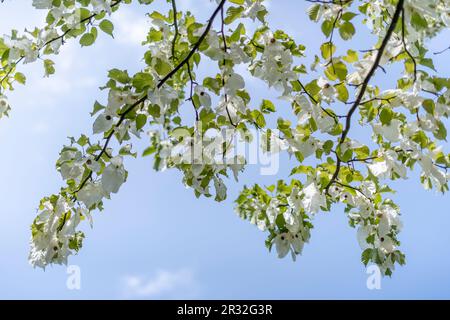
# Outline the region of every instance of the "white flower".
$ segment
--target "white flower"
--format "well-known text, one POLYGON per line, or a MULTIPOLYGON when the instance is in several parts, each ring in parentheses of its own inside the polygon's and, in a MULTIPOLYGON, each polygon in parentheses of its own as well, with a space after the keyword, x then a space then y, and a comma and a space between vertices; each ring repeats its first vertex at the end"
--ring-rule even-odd
POLYGON ((101 113, 96 119, 94 122, 93 127, 93 133, 96 134, 105 132, 110 130, 112 127, 114 123, 113 116, 105 112, 106 113, 101 113))
POLYGON ((251 19, 254 21, 257 17, 259 12, 266 10, 266 8, 262 4, 262 0, 253 1, 251 0, 246 0, 246 2, 244 6, 245 10, 244 11, 243 16, 251 19))
POLYGON ((389 253, 393 252, 396 248, 396 247, 393 240, 390 236, 386 235, 380 235, 377 237, 375 237, 374 245, 378 248, 384 253, 389 253))
POLYGON ((173 100, 177 100, 179 98, 178 93, 178 92, 174 90, 171 86, 165 85, 164 84, 161 88, 157 88, 151 89, 148 92, 148 99, 152 104, 156 104, 160 106, 161 110, 161 115, 163 116, 168 108, 171 104, 173 100))
MULTIPOLYGON (((214 61, 219 61, 224 59, 225 53, 223 49, 221 47, 221 41, 222 41, 219 37, 216 31, 212 30, 210 30, 206 39, 206 41, 208 45, 207 49, 203 52, 207 56, 214 61)), ((203 28, 201 28, 202 33, 204 32, 203 28)))
POLYGON ((330 131, 333 127, 335 123, 334 119, 320 108, 320 106, 316 105, 312 105, 307 98, 302 95, 297 95, 294 100, 296 104, 297 104, 301 107, 300 111, 297 115, 299 124, 303 125, 307 124, 312 117, 314 119, 320 131, 323 133, 330 131))
POLYGON ((122 157, 117 156, 117 157, 112 158, 110 163, 105 169, 102 175, 101 181, 102 187, 106 194, 117 193, 121 185, 124 183, 126 174, 123 166, 123 162, 122 157))
POLYGON ((370 247, 369 243, 367 243, 367 239, 369 236, 373 231, 371 227, 369 226, 364 226, 360 225, 357 231, 357 239, 360 246, 362 250, 364 250, 370 247))
POLYGON ((391 177, 394 172, 396 174, 402 178, 406 178, 407 170, 404 164, 397 160, 398 157, 395 151, 391 150, 386 150, 380 153, 382 158, 383 156, 384 161, 375 162, 367 165, 372 174, 377 177, 381 179, 386 179, 391 177))
POLYGON ((326 196, 319 190, 314 182, 312 182, 307 186, 303 189, 303 191, 304 197, 302 201, 303 205, 304 208, 307 213, 317 213, 320 209, 322 207, 326 207, 326 196))
MULTIPOLYGON (((446 173, 441 170, 440 170, 435 166, 431 157, 427 155, 421 154, 420 154, 416 156, 417 160, 422 169, 425 178, 429 178, 434 185, 440 190, 447 182, 447 177, 446 173)), ((428 184, 424 184, 426 188, 428 188, 428 184)))
POLYGON ((293 211, 297 213, 303 208, 303 205, 301 197, 301 193, 298 187, 294 187, 291 192, 287 199, 289 207, 292 208, 293 211))
POLYGON ((274 224, 276 219, 280 212, 280 206, 279 208, 280 203, 278 199, 274 198, 272 198, 266 210, 266 214, 269 220, 270 224, 274 224))
POLYGON ((298 233, 293 234, 291 241, 292 248, 294 249, 295 254, 301 254, 302 251, 304 246, 304 241, 303 241, 301 233, 298 232, 298 233))
POLYGON ((274 240, 278 256, 278 258, 283 258, 290 252, 292 253, 292 257, 295 262, 296 254, 301 254, 304 246, 305 241, 302 239, 302 235, 300 232, 294 233, 289 232, 285 232, 277 235, 274 240))
POLYGON ((195 93, 198 95, 199 99, 201 105, 207 108, 209 108, 211 105, 211 96, 207 93, 205 88, 202 86, 196 86, 195 89, 195 93))
POLYGON ((222 201, 226 199, 227 193, 227 189, 222 179, 219 178, 215 175, 213 176, 215 189, 216 191, 216 195, 215 200, 218 201, 222 201))
POLYGON ((69 242, 75 235, 75 229, 80 221, 79 211, 71 209, 75 203, 67 201, 65 198, 59 197, 54 207, 50 201, 43 203, 43 209, 38 215, 33 225, 33 233, 30 245, 29 261, 32 266, 44 268, 50 263, 66 264, 68 256, 72 253, 69 247, 69 242), (62 220, 65 224, 60 228, 62 220))
POLYGON ((116 115, 119 108, 126 104, 131 104, 136 101, 135 100, 133 96, 130 92, 124 91, 114 90, 110 90, 108 96, 108 104, 106 107, 106 111, 107 113, 112 115, 116 115))
POLYGON ((311 136, 305 139, 304 135, 295 134, 293 139, 289 139, 287 140, 289 144, 291 153, 299 152, 302 154, 303 158, 306 158, 310 156, 316 152, 316 150, 320 148, 320 144, 319 140, 316 139, 311 136))
POLYGON ((94 183, 88 182, 77 194, 77 199, 85 204, 86 207, 89 208, 93 205, 96 204, 102 200, 103 196, 103 191, 102 186, 98 183, 94 183))
POLYGON ((276 250, 277 250, 278 258, 283 258, 289 253, 290 249, 290 240, 289 242, 290 234, 288 233, 284 233, 277 235, 274 242, 275 242, 276 250))
POLYGON ((373 129, 375 133, 380 134, 389 141, 392 142, 396 142, 400 141, 402 137, 401 132, 401 127, 402 123, 401 121, 397 119, 393 119, 388 125, 383 125, 379 123, 377 124, 373 124, 373 129))
POLYGON ((10 108, 8 101, 6 98, 6 96, 0 95, 0 118, 5 114, 7 113, 10 108))
POLYGON ((325 99, 325 100, 329 102, 333 101, 337 94, 337 92, 334 86, 333 86, 326 80, 322 77, 320 77, 317 82, 317 84, 320 88, 321 86, 321 93, 325 99))
POLYGON ((260 36, 262 41, 264 42, 264 51, 260 60, 256 60, 250 65, 248 69, 254 76, 267 82, 270 87, 274 87, 278 90, 283 90, 283 95, 287 95, 291 90, 290 81, 297 80, 297 75, 292 69, 293 58, 291 52, 283 46, 283 44, 276 39, 271 31, 268 30, 260 36))
POLYGON ((377 217, 379 220, 378 229, 380 234, 384 235, 390 233, 393 227, 395 226, 398 232, 402 227, 402 223, 401 223, 398 211, 393 208, 389 206, 386 206, 377 212, 377 217))
POLYGON ((46 43, 50 42, 49 45, 53 52, 54 53, 58 53, 60 48, 63 44, 63 38, 59 36, 58 32, 54 29, 48 29, 50 30, 42 29, 39 34, 38 42, 39 46, 40 47, 44 46, 46 43))
POLYGON ((236 73, 232 72, 230 72, 225 78, 225 87, 228 94, 233 95, 239 90, 243 89, 245 87, 245 83, 244 78, 240 75, 236 73))
MULTIPOLYGON (((251 60, 250 58, 245 52, 239 44, 233 42, 230 46, 229 49, 229 56, 231 60, 232 60, 234 64, 239 65, 237 64, 247 63, 251 60)), ((224 51, 220 49, 222 52, 224 51)))
POLYGON ((296 220, 297 220, 295 216, 292 208, 287 208, 283 213, 283 217, 287 225, 292 226, 296 224, 296 220))
POLYGON ((233 95, 226 97, 229 99, 225 99, 225 97, 222 97, 216 109, 217 113, 224 116, 228 119, 228 115, 232 120, 235 125, 238 122, 239 118, 238 113, 242 113, 245 114, 247 108, 246 107, 244 102, 242 98, 238 96, 233 95))
POLYGON ((347 81, 352 84, 357 85, 361 84, 364 80, 366 78, 367 74, 372 66, 374 61, 374 55, 370 55, 354 63, 353 65, 356 70, 356 71, 347 75, 347 81))
POLYGON ((103 11, 108 12, 106 13, 111 14, 112 11, 111 6, 111 0, 91 0, 91 4, 93 8, 93 12, 98 13, 99 13, 103 11))

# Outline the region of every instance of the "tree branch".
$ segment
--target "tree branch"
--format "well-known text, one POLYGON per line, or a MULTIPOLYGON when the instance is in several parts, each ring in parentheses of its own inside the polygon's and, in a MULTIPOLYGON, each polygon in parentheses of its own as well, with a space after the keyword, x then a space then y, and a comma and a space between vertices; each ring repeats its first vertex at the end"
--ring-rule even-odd
MULTIPOLYGON (((404 0, 398 0, 395 11, 388 29, 377 52, 374 63, 370 69, 361 86, 356 99, 349 111, 346 118, 346 124, 344 129, 339 140, 338 147, 344 142, 351 128, 351 124, 352 116, 360 104, 363 97, 370 81, 378 67, 383 54, 385 49, 396 26, 403 8, 404 0)), ((329 182, 325 188, 325 191, 328 195, 328 191, 330 187, 336 180, 339 174, 341 166, 341 161, 339 157, 337 157, 336 168, 329 182)))
POLYGON ((226 1, 227 0, 222 0, 218 6, 213 13, 209 20, 205 30, 189 53, 181 62, 158 83, 157 88, 161 88, 164 83, 168 80, 182 68, 190 59, 198 49, 201 44, 204 40, 209 32, 212 26, 214 20, 221 9, 224 5, 226 1))

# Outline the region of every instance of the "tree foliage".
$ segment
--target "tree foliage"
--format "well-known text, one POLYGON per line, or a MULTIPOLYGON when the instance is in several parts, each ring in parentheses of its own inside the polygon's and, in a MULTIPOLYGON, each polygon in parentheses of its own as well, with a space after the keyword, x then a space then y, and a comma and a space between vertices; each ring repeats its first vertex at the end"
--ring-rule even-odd
MULTIPOLYGON (((318 24, 324 38, 311 66, 304 65, 307 49, 282 30, 273 30, 267 20, 268 11, 263 0, 212 0, 215 6, 207 21, 199 21, 190 13, 177 10, 177 0, 167 0, 167 11, 147 14, 153 23, 143 44, 146 49, 142 71, 133 74, 117 69, 109 69, 107 82, 102 89, 108 91, 108 99, 103 103, 96 101, 93 107, 93 133, 101 138, 94 140, 89 133, 72 139, 62 149, 56 165, 66 183, 59 192, 41 199, 38 215, 32 224, 30 263, 42 267, 55 263, 67 263, 68 256, 81 250, 84 234, 79 229, 79 223, 92 222, 92 212, 102 209, 104 200, 118 192, 128 175, 123 162, 124 157, 136 157, 130 141, 149 131, 149 146, 140 152, 144 156, 153 156, 155 170, 173 168, 182 171, 184 184, 192 189, 196 196, 214 197, 216 201, 225 200, 227 192, 225 181, 231 174, 236 180, 247 164, 243 156, 232 152, 237 140, 250 143, 256 133, 263 137, 262 149, 269 153, 286 152, 296 160, 289 181, 280 180, 269 186, 256 185, 244 188, 235 202, 237 214, 268 234, 266 245, 270 250, 274 245, 280 259, 290 253, 295 260, 309 240, 314 216, 338 203, 344 204, 350 225, 358 229, 358 240, 362 248, 362 263, 376 263, 385 275, 391 275, 396 265, 406 263, 397 237, 402 227, 399 208, 390 198, 389 181, 407 178, 408 173, 418 167, 424 188, 447 192, 450 158, 442 149, 447 135, 445 120, 450 112, 450 79, 437 75, 426 42, 450 26, 450 2, 446 0, 313 0, 305 16, 318 24), (243 66, 251 76, 280 92, 279 101, 288 101, 292 108, 292 118, 282 118, 277 111, 277 101, 253 101, 246 87, 246 79, 239 73, 243 66), (352 40, 357 33, 370 33, 377 39, 371 48, 361 51, 337 49, 338 43, 352 40), (384 72, 392 65, 399 65, 402 71, 392 88, 383 88, 373 82, 376 72, 384 72), (354 125, 370 128, 372 141, 360 141, 352 135, 354 125), (182 119, 179 108, 187 104, 192 106, 192 119, 182 119), (269 129, 266 124, 268 117, 277 117, 277 128, 269 129), (228 134, 207 135, 210 130, 221 133, 225 128, 228 134), (197 76, 199 70, 209 75, 201 78, 197 76)), ((16 70, 20 63, 43 62, 46 77, 54 74, 56 66, 51 59, 65 42, 77 39, 82 47, 93 45, 99 32, 114 36, 114 25, 108 17, 132 0, 32 0, 35 8, 48 11, 45 27, 22 33, 15 30, 0 39, 1 70, 0 117, 11 111, 6 95, 15 83, 25 84, 25 75, 16 70)), ((138 0, 151 11, 153 0, 138 0)))

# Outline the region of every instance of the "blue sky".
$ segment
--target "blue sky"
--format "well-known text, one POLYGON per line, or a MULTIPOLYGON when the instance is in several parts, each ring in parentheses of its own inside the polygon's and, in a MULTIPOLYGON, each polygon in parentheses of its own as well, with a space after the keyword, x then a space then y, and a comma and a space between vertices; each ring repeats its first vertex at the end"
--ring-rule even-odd
MULTIPOLYGON (((28 77, 27 84, 8 94, 13 108, 10 118, 2 119, 0 125, 0 298, 60 298, 64 299, 83 298, 142 298, 147 299, 170 298, 200 298, 207 299, 252 298, 282 299, 339 298, 374 299, 389 298, 450 298, 450 226, 449 197, 423 190, 414 174, 410 180, 393 184, 398 191, 393 197, 402 208, 404 227, 400 237, 403 249, 407 256, 407 265, 397 269, 392 278, 383 278, 381 290, 368 290, 366 286, 367 273, 360 261, 360 249, 356 240, 355 230, 349 227, 342 206, 316 216, 310 244, 306 245, 302 256, 295 263, 288 259, 280 260, 266 250, 264 243, 265 235, 235 215, 233 201, 244 184, 260 183, 269 184, 288 175, 287 166, 283 166, 277 176, 260 176, 257 165, 250 166, 237 184, 230 181, 228 199, 221 204, 205 198, 198 199, 181 184, 181 176, 177 171, 153 172, 151 158, 140 158, 127 161, 129 179, 118 194, 105 204, 105 211, 95 214, 94 230, 86 229, 87 238, 82 252, 70 260, 70 264, 79 266, 81 271, 81 290, 68 290, 66 268, 61 266, 51 267, 45 271, 32 269, 27 261, 30 222, 34 217, 39 199, 58 190, 62 182, 54 166, 60 147, 67 142, 66 137, 91 132, 92 120, 89 116, 93 102, 105 96, 97 89, 105 82, 107 70, 114 67, 137 71, 143 66, 141 59, 144 52, 139 43, 145 35, 146 21, 143 7, 133 5, 123 7, 112 19, 116 24, 115 40, 103 34, 94 46, 81 49, 77 42, 69 41, 56 59, 57 74, 48 79, 42 79, 43 69, 39 63, 19 67, 28 77)), ((274 28, 283 28, 313 53, 323 40, 319 26, 309 22, 304 12, 307 5, 302 1, 279 0, 270 2, 271 22, 274 28)), ((0 4, 0 33, 42 24, 44 14, 31 8, 30 1, 10 1, 0 4)), ((206 0, 190 1, 179 1, 180 8, 188 8, 204 20, 213 7, 206 0)), ((247 81, 255 101, 276 96, 257 81, 247 81)), ((369 48, 373 41, 364 28, 352 43, 355 49, 369 48)), ((438 72, 449 75, 450 67, 445 62, 448 55, 438 56, 438 72)), ((443 40, 447 34, 430 44, 431 52, 449 45, 443 40)), ((388 85, 391 77, 378 73, 376 81, 388 85)), ((142 151, 146 142, 144 138, 134 146, 142 151)), ((149 11, 162 7, 163 1, 157 1, 149 11)))

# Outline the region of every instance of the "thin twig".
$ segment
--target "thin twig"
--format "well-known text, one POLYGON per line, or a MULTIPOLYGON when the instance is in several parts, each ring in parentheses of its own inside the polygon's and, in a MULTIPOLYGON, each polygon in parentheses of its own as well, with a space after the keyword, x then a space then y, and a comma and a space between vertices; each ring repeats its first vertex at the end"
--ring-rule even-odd
POLYGON ((414 75, 413 82, 415 83, 417 79, 417 64, 415 59, 408 49, 407 50, 407 46, 405 38, 405 17, 404 8, 402 8, 401 13, 402 33, 401 32, 402 37, 402 41, 403 45, 405 51, 412 61, 413 62, 414 70, 414 75))
POLYGON ((173 13, 174 17, 174 25, 175 33, 172 42, 172 59, 176 61, 175 50, 176 43, 179 33, 177 17, 177 13, 176 0, 171 0, 173 13))

